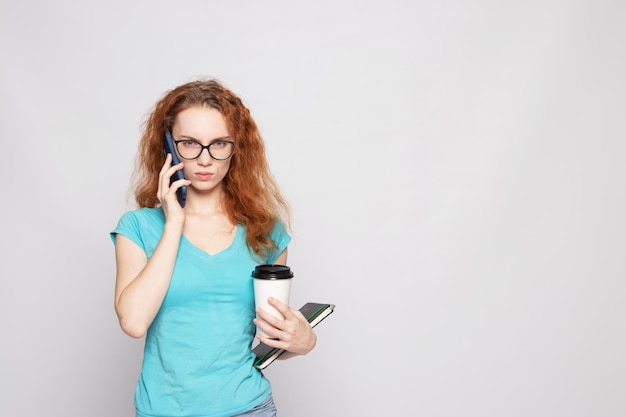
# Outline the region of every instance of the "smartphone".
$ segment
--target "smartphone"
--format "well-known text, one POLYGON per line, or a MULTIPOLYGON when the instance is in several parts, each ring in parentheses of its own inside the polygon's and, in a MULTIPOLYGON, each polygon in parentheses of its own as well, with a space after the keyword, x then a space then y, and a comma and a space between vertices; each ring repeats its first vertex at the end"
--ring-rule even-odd
MULTIPOLYGON (((180 163, 180 160, 176 152, 173 139, 169 131, 165 133, 164 150, 164 154, 166 157, 169 152, 172 156, 172 165, 176 165, 180 163)), ((179 203, 181 207, 185 207, 186 200, 187 194, 187 186, 181 186, 177 191, 177 196, 179 203)), ((185 178, 184 177, 182 169, 175 172, 170 179, 170 184, 175 181, 185 178)))

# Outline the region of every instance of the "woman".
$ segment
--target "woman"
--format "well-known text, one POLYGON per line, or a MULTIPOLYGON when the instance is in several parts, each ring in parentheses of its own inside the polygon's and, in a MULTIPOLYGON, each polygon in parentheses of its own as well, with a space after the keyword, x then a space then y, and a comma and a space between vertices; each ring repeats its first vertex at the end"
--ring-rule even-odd
POLYGON ((251 273, 256 265, 266 263, 287 264, 288 208, 268 168, 262 139, 249 111, 237 96, 215 80, 189 82, 167 92, 156 104, 144 125, 137 162, 135 197, 140 208, 124 215, 111 235, 115 245, 117 272, 115 291, 115 309, 124 332, 135 338, 146 336, 142 371, 136 388, 135 403, 138 416, 228 416, 239 415, 276 416, 269 381, 253 367, 254 355, 251 350, 256 324, 262 331, 256 337, 262 342, 291 352, 290 356, 306 354, 316 345, 316 335, 300 312, 276 300, 268 300, 285 318, 280 320, 262 310, 255 311, 251 273), (164 155, 164 135, 171 132, 181 164, 171 166, 172 154, 164 155), (187 200, 182 208, 176 193, 182 187, 187 187, 187 200), (170 179, 177 170, 182 170, 185 178, 170 183, 170 179))

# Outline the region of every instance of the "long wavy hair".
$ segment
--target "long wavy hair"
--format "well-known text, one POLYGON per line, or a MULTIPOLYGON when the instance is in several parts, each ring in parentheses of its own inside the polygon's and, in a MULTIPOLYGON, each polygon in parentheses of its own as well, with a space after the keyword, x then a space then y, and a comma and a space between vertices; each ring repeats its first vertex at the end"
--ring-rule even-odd
POLYGON ((178 114, 191 107, 204 106, 220 111, 224 117, 229 132, 235 143, 235 148, 227 175, 223 181, 224 197, 223 208, 233 223, 244 225, 246 232, 246 240, 248 247, 261 257, 268 257, 277 246, 269 234, 276 222, 281 221, 289 230, 290 224, 290 213, 288 205, 270 171, 265 152, 264 142, 248 108, 245 107, 240 98, 215 79, 188 82, 165 93, 157 103, 144 122, 133 176, 135 199, 139 207, 158 207, 160 203, 157 198, 158 177, 165 160, 163 149, 165 131, 171 131, 178 114))

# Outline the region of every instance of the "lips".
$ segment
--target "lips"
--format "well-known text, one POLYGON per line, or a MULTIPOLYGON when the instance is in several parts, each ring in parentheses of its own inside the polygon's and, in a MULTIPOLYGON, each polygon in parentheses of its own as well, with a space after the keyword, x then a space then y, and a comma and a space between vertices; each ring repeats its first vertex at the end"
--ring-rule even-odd
POLYGON ((206 181, 211 179, 213 175, 212 173, 202 172, 197 172, 194 174, 196 178, 202 181, 206 181))

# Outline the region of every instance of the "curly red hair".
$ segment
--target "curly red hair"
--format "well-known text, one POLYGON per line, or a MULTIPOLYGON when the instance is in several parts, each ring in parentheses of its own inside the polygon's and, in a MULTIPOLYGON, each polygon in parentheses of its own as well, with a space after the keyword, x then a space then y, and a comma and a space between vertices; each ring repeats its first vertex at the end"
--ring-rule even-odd
POLYGON ((224 116, 229 132, 235 143, 235 149, 230 165, 229 171, 223 181, 225 196, 222 206, 232 222, 243 225, 246 229, 246 240, 249 247, 260 256, 267 256, 277 247, 269 235, 277 220, 289 227, 289 208, 272 175, 266 158, 264 142, 249 110, 236 95, 215 79, 190 82, 179 86, 165 93, 144 122, 137 158, 134 177, 135 200, 139 206, 153 208, 159 205, 157 194, 159 172, 164 163, 163 144, 165 132, 171 131, 177 115, 182 111, 194 106, 204 106, 216 109, 224 116))

